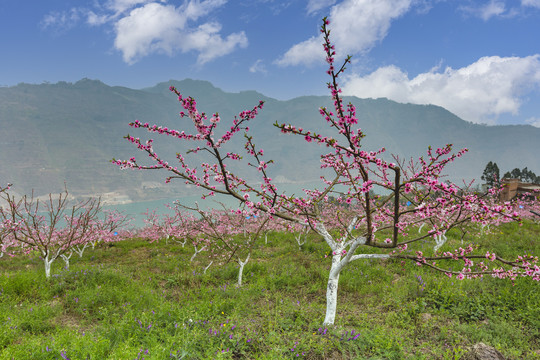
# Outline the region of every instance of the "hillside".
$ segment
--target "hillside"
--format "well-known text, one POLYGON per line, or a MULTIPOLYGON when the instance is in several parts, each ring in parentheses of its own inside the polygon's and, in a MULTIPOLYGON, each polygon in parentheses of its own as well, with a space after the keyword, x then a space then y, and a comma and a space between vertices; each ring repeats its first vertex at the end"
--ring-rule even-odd
MULTIPOLYGON (((264 109, 251 126, 254 139, 276 163, 271 170, 272 176, 290 182, 317 181, 319 174, 319 154, 326 150, 314 144, 307 146, 301 139, 280 134, 273 126, 273 122, 288 123, 312 129, 324 129, 324 121, 319 114, 319 106, 332 106, 328 97, 307 96, 285 101, 274 100, 254 91, 227 94, 208 82, 187 79, 158 84, 154 87, 140 90, 109 86, 97 80, 84 79, 74 83, 65 83, 33 85, 25 84, 0 89, 0 181, 15 183, 13 189, 20 193, 28 193, 34 189, 36 195, 62 191, 65 182, 72 195, 100 194, 114 192, 116 196, 124 194, 133 199, 147 199, 190 194, 181 182, 164 185, 164 175, 157 172, 142 172, 122 171, 109 163, 112 158, 123 159, 138 155, 137 150, 123 138, 127 133, 144 138, 146 133, 129 128, 127 124, 135 119, 190 131, 190 123, 177 117, 181 107, 168 89, 170 85, 176 86, 183 94, 195 97, 201 110, 210 114, 218 111, 224 122, 243 110, 251 108, 261 100, 266 100, 264 109)), ((527 166, 536 173, 540 173, 540 129, 529 126, 485 126, 465 122, 441 107, 401 104, 385 99, 370 99, 346 98, 356 104, 361 127, 367 135, 363 146, 369 150, 385 146, 388 152, 405 157, 424 155, 428 144, 437 147, 452 142, 456 148, 469 147, 469 153, 449 168, 453 178, 478 179, 488 161, 496 161, 502 172, 527 166)), ((160 140, 155 143, 160 152, 172 156, 187 144, 160 140)), ((235 147, 242 150, 243 143, 237 143, 235 147)))

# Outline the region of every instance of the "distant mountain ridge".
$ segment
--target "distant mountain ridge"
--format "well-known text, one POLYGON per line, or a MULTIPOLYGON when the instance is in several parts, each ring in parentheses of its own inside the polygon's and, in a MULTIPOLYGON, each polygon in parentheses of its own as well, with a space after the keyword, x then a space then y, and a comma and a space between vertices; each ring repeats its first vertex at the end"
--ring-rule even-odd
MULTIPOLYGON (((78 82, 34 85, 26 84, 0 88, 0 183, 12 182, 16 192, 28 193, 34 189, 36 195, 61 191, 65 183, 72 194, 79 196, 112 193, 133 199, 150 199, 191 192, 179 181, 164 186, 165 173, 122 171, 108 162, 113 158, 124 159, 144 155, 122 138, 128 133, 143 138, 148 138, 148 133, 130 128, 127 124, 137 119, 192 132, 191 124, 179 119, 178 113, 182 110, 175 96, 168 89, 172 84, 186 96, 193 96, 197 101, 200 110, 209 113, 219 112, 223 122, 227 122, 241 111, 252 108, 262 99, 267 103, 251 125, 251 132, 257 143, 277 164, 270 169, 272 176, 286 182, 317 181, 319 177, 319 155, 328 149, 312 144, 307 144, 300 138, 283 135, 272 125, 276 122, 292 124, 317 131, 326 131, 325 122, 319 114, 320 106, 332 107, 329 97, 305 96, 286 101, 275 100, 255 91, 228 93, 214 87, 210 82, 187 79, 180 81, 173 80, 140 90, 107 85, 97 80, 83 79, 78 82)), ((526 167, 540 174, 540 129, 528 125, 500 126, 478 125, 464 121, 441 107, 397 103, 386 99, 369 99, 345 98, 356 105, 360 126, 366 134, 363 146, 370 151, 385 146, 388 153, 394 153, 403 158, 423 156, 428 146, 439 147, 452 142, 456 150, 465 147, 469 148, 469 153, 449 168, 453 178, 478 179, 488 161, 496 161, 502 172, 526 167)), ((156 145, 163 145, 160 151, 171 156, 190 145, 154 136, 156 145)), ((243 144, 237 143, 235 147, 242 151, 243 144)))

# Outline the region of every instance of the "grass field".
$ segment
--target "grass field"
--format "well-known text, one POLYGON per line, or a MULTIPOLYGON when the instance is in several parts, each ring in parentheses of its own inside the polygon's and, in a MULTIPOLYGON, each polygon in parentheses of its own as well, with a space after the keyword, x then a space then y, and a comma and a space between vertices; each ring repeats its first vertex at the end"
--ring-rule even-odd
MULTIPOLYGON (((495 347, 508 359, 540 359, 540 285, 528 278, 521 278, 514 282, 486 277, 480 280, 458 280, 409 263, 397 261, 356 261, 343 271, 340 280, 336 326, 321 329, 325 308, 325 294, 330 258, 325 258, 327 246, 314 234, 300 251, 291 234, 275 233, 268 236, 268 244, 259 241, 244 271, 243 288, 235 288, 238 266, 233 263, 219 267, 213 265, 203 274, 206 261, 201 254, 190 264, 193 248, 165 242, 151 243, 137 239, 101 245, 94 250, 88 250, 81 259, 72 257, 70 271, 62 270, 63 262, 59 260, 53 264, 51 279, 47 282, 39 255, 0 259, 0 359, 291 359, 459 359, 469 346, 481 341, 495 347)), ((469 236, 464 240, 509 257, 526 253, 540 256, 540 224, 526 223, 521 227, 516 224, 507 224, 480 238, 469 236)), ((455 234, 450 233, 446 250, 462 245, 455 234)), ((431 248, 430 242, 418 245, 425 251, 431 248)))

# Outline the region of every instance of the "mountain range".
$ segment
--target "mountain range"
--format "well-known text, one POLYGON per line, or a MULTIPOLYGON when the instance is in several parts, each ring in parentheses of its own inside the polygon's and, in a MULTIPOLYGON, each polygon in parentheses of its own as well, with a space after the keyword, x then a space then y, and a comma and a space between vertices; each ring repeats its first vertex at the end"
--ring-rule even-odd
MULTIPOLYGON (((141 139, 150 137, 146 131, 129 128, 128 123, 137 120, 190 132, 194 129, 187 119, 181 119, 178 114, 182 109, 175 95, 168 90, 172 84, 185 96, 194 96, 200 109, 210 115, 217 111, 225 124, 241 111, 253 108, 262 99, 266 104, 250 127, 255 141, 265 152, 265 157, 275 161, 269 170, 272 177, 284 183, 297 184, 317 182, 320 176, 319 157, 327 149, 294 136, 282 134, 272 125, 276 122, 290 124, 324 134, 328 133, 326 123, 319 113, 320 106, 332 107, 330 97, 306 96, 284 101, 272 99, 254 91, 227 93, 207 82, 189 79, 158 84, 154 87, 136 90, 117 86, 109 86, 97 80, 83 79, 75 83, 27 84, 0 88, 0 184, 13 183, 13 191, 24 195, 33 191, 36 196, 62 191, 65 186, 74 197, 106 194, 104 199, 112 203, 191 195, 194 191, 179 181, 164 184, 165 172, 122 170, 110 163, 111 158, 126 159, 145 156, 122 137, 128 133, 141 139)), ((403 104, 384 99, 361 99, 353 97, 344 99, 356 105, 359 124, 366 135, 362 146, 367 150, 376 150, 382 147, 403 159, 425 155, 429 144, 435 148, 451 143, 455 149, 468 148, 469 152, 448 167, 447 173, 451 179, 479 179, 488 161, 495 161, 503 173, 512 169, 526 167, 540 174, 540 129, 527 125, 490 126, 474 124, 463 120, 439 106, 403 104)), ((156 149, 173 163, 175 153, 185 151, 190 144, 152 134, 156 149)), ((232 148, 242 153, 244 140, 240 135, 232 148)))

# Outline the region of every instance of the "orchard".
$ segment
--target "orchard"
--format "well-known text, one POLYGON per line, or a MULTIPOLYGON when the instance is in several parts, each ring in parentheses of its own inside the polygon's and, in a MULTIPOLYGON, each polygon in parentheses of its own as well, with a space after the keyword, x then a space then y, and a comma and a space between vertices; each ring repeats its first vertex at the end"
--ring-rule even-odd
POLYGON ((433 358, 458 359, 462 354, 458 329, 444 330, 454 339, 429 339, 428 321, 436 310, 457 321, 481 323, 500 309, 512 309, 507 318, 530 332, 527 348, 520 353, 518 339, 507 345, 510 358, 539 356, 537 295, 540 269, 536 255, 540 204, 535 192, 507 202, 499 202, 500 187, 494 186, 484 193, 444 180, 447 166, 467 154, 467 149, 453 150, 451 145, 426 149, 426 155, 415 160, 387 154, 384 147, 372 152, 361 147, 366 134, 359 128, 355 105, 344 102, 339 82, 352 58, 348 57, 338 66, 329 23, 325 18, 321 27, 333 108, 319 108, 327 128, 314 130, 276 122, 274 131, 300 139, 305 147, 319 146, 328 150, 320 159, 320 187, 305 189, 302 195, 286 193, 272 177, 272 167, 281 160, 259 148, 249 126, 265 108, 262 100, 227 123, 216 112, 210 117, 198 110, 196 100, 171 87, 182 108, 180 130, 134 121, 130 127, 191 144, 190 149, 172 159, 161 158, 152 140, 128 135, 124 138, 144 154, 143 159, 111 160, 122 169, 162 171, 165 182, 180 181, 203 190, 202 203, 213 207, 176 203, 168 205, 169 213, 162 215, 149 208, 142 229, 129 229, 129 219, 119 212, 103 212, 99 198, 70 204, 67 190, 44 201, 30 196, 14 197, 7 186, 0 189, 6 207, 0 209, 0 256, 5 264, 13 260, 29 267, 36 258, 45 266, 45 286, 24 279, 21 271, 8 270, 0 283, 0 302, 5 289, 5 308, 17 314, 17 326, 7 314, 0 317, 0 350, 16 344, 15 337, 28 333, 40 335, 40 359, 97 356, 112 358, 359 358, 433 358), (20 293, 30 297, 32 293, 62 305, 58 311, 78 323, 76 335, 56 334, 61 346, 45 338, 48 330, 36 330, 15 307, 32 308, 32 299, 21 300, 20 293), (416 356, 419 345, 437 342, 436 352, 416 356), (462 310, 469 291, 485 301, 462 310), (230 208, 211 200, 217 195, 233 198, 237 205, 230 208), (64 268, 54 273, 51 266, 59 258, 64 261, 64 268), (87 321, 95 321, 99 328, 115 329, 97 333, 87 321), (10 283, 9 278, 26 283, 20 289, 10 283), (350 328, 350 323, 361 324, 362 333, 350 328), (243 154, 231 149, 243 142, 243 154), (385 328, 392 321, 403 325, 385 328), (71 254, 77 270, 70 268, 71 254), (126 278, 123 268, 133 271, 126 278))

